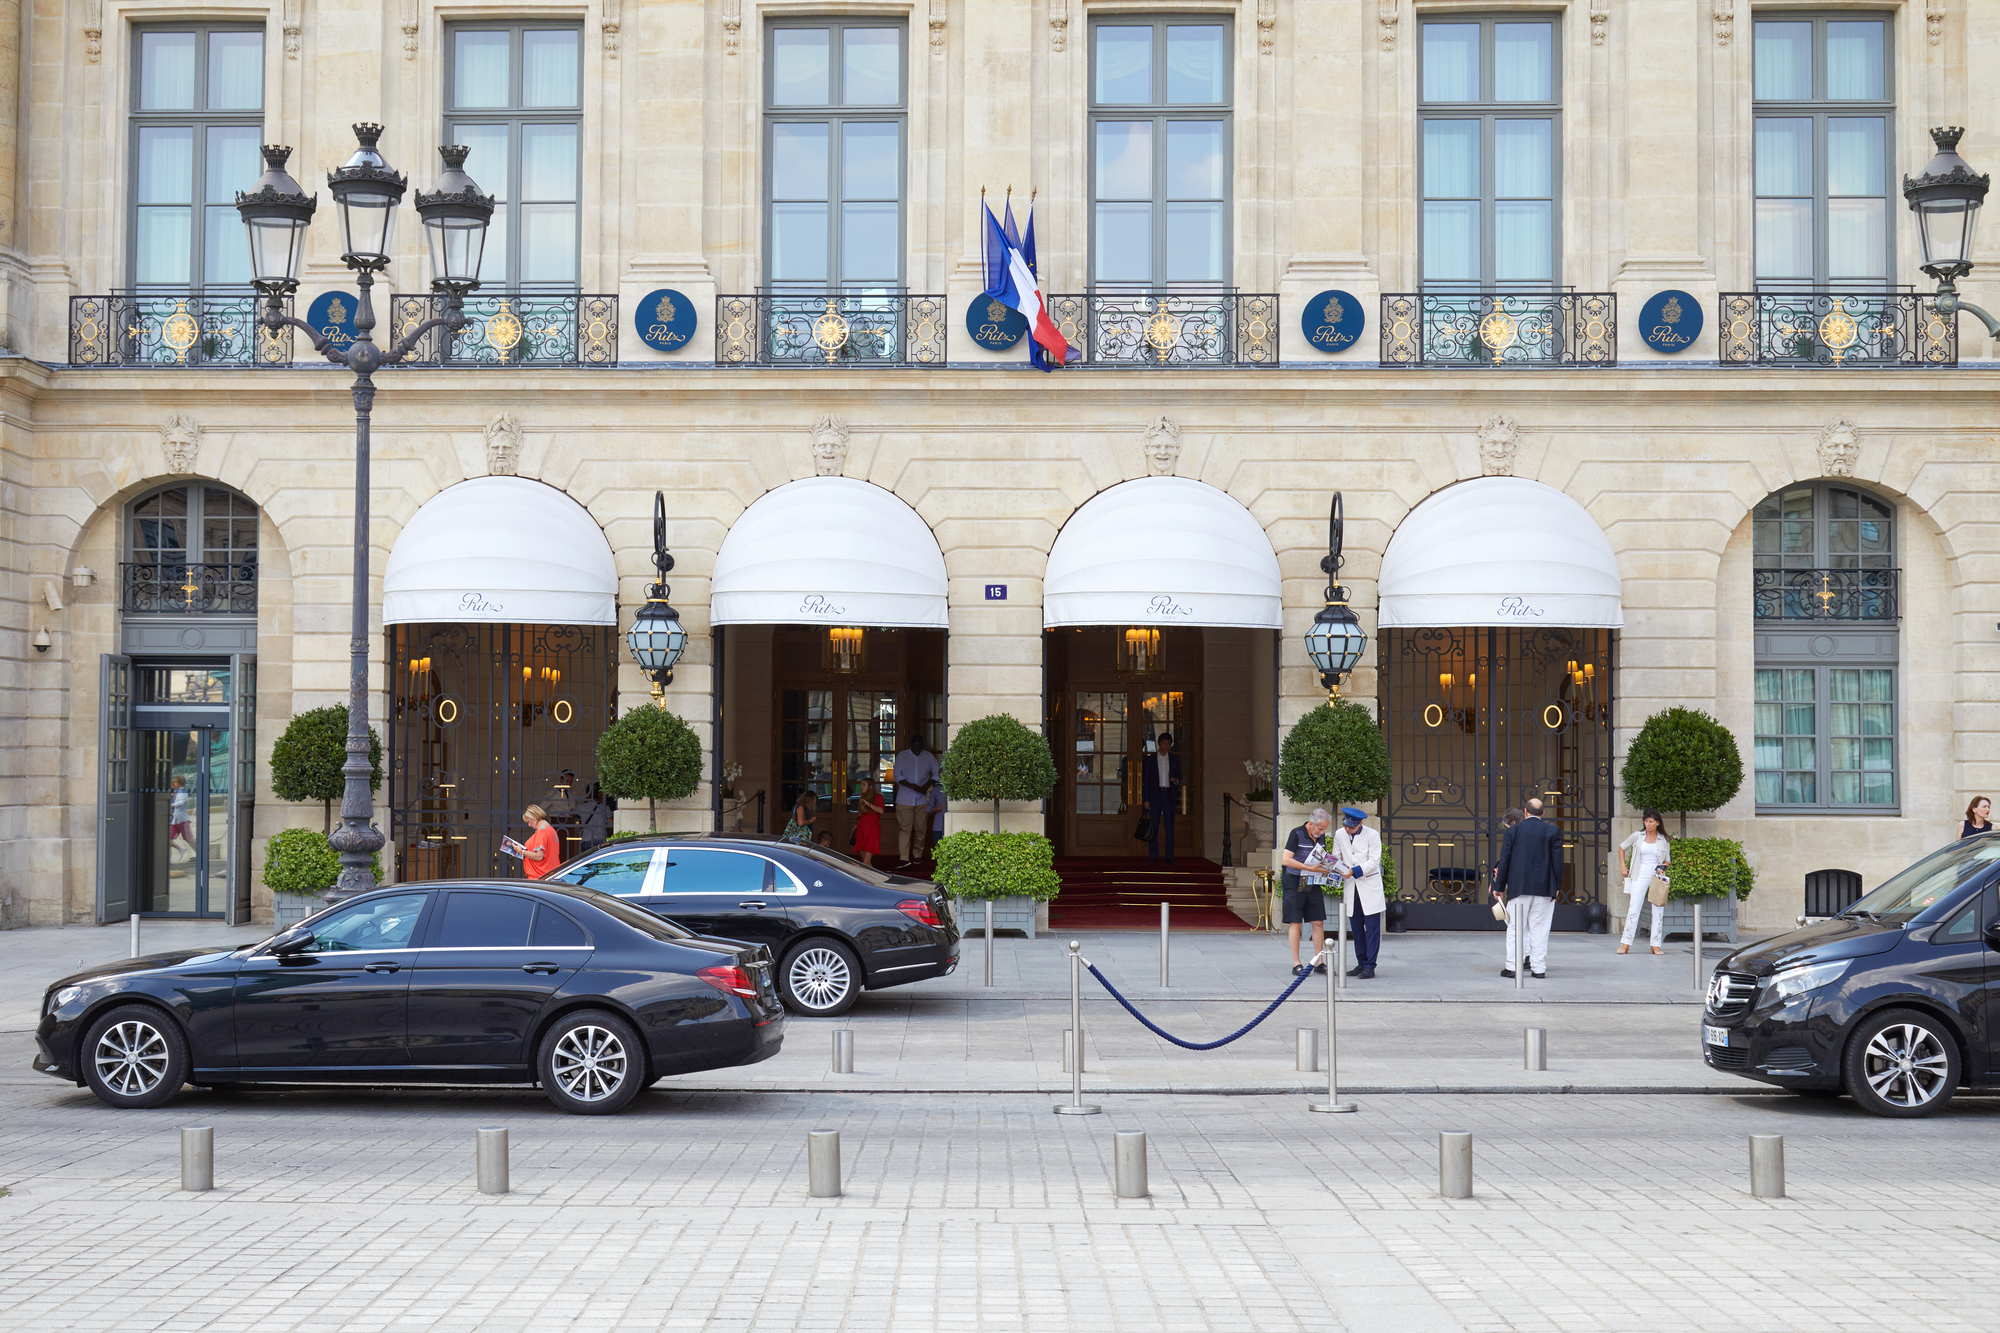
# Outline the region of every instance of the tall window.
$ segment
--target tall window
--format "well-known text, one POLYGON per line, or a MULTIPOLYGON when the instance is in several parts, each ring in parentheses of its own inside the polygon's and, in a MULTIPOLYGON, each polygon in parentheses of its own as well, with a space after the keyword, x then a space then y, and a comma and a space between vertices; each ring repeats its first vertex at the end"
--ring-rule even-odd
POLYGON ((1420 249, 1423 285, 1431 288, 1553 285, 1557 280, 1560 79, 1554 20, 1497 17, 1426 22, 1422 26, 1420 95, 1422 208, 1420 249))
POLYGON ((1893 91, 1891 86, 1888 21, 1874 16, 1792 17, 1756 19, 1754 45, 1754 101, 1755 273, 1760 287, 1796 287, 1883 284, 1893 270, 1893 230, 1890 200, 1893 91))
POLYGON ((1229 205, 1231 105, 1230 30, 1224 21, 1189 17, 1169 19, 1108 19, 1092 24, 1091 82, 1092 274, 1094 284, 1225 284, 1229 280, 1231 255, 1229 205))
POLYGON ((581 45, 579 28, 536 23, 485 23, 449 29, 446 140, 470 148, 465 171, 497 202, 486 240, 480 275, 481 284, 495 288, 555 291, 575 289, 579 280, 580 231, 581 45))
POLYGON ((904 196, 907 99, 905 27, 880 20, 786 20, 769 26, 765 77, 766 275, 772 285, 869 291, 903 284, 905 243, 904 196))
POLYGON ((132 505, 130 537, 131 562, 142 565, 225 564, 254 565, 257 559, 258 509, 249 499, 223 486, 194 484, 174 486, 151 494, 132 505))
POLYGON ((250 189, 262 171, 258 148, 263 124, 264 39, 262 29, 216 24, 178 24, 137 29, 131 91, 131 193, 129 275, 134 288, 247 286, 251 276, 246 238, 234 205, 236 191, 250 189))

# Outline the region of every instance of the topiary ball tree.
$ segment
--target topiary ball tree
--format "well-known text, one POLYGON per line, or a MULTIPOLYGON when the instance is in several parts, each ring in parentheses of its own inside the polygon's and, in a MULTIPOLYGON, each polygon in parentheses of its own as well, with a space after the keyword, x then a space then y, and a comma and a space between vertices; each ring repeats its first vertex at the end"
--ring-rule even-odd
POLYGON ((1010 715, 996 714, 965 723, 951 743, 941 763, 940 779, 947 797, 956 800, 992 800, 994 807, 994 832, 999 832, 1001 800, 1036 801, 1050 797, 1058 781, 1055 763, 1046 738, 1010 715))
POLYGON ((657 830, 656 801, 684 799, 696 790, 701 780, 702 754, 701 741, 683 719, 659 706, 640 706, 627 711, 604 732, 596 747, 598 785, 604 794, 614 798, 648 800, 650 827, 657 830))
MULTIPOLYGON (((277 798, 287 801, 320 800, 323 804, 324 832, 331 832, 331 804, 344 795, 344 780, 341 770, 346 760, 346 742, 349 718, 347 705, 336 704, 296 714, 274 746, 270 763, 271 787, 277 798)), ((370 726, 371 791, 379 789, 383 778, 382 745, 379 734, 370 726)))
POLYGON ((1384 734, 1365 706, 1348 700, 1319 705, 1295 724, 1281 745, 1278 785, 1285 796, 1297 804, 1335 809, 1344 804, 1378 801, 1388 792, 1392 779, 1384 734))
POLYGON ((1650 716, 1631 743, 1619 778, 1627 801, 1637 809, 1673 810, 1680 812, 1680 836, 1685 836, 1687 811, 1713 811, 1737 795, 1745 774, 1735 738, 1718 720, 1699 710, 1673 707, 1650 716))

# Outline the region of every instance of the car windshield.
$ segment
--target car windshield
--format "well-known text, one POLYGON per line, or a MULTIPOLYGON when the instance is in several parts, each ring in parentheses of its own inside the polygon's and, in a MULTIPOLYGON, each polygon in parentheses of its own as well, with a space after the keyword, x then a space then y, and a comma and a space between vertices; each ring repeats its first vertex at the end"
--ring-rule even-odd
POLYGON ((655 939, 678 941, 696 938, 693 934, 666 920, 602 891, 579 886, 570 890, 569 895, 589 904, 617 920, 655 939))
POLYGON ((2000 836, 1969 839, 1957 842, 1923 858, 1853 904, 1841 915, 1858 916, 1894 925, 1905 924, 1973 880, 2000 861, 2000 836))

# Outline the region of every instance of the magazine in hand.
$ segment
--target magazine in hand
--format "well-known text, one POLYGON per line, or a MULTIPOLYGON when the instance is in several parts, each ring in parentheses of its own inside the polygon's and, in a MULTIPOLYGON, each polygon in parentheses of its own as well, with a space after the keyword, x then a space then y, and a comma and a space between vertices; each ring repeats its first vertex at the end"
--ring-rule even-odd
POLYGON ((517 860, 525 860, 525 853, 527 849, 520 843, 510 836, 503 836, 499 849, 503 853, 517 860))

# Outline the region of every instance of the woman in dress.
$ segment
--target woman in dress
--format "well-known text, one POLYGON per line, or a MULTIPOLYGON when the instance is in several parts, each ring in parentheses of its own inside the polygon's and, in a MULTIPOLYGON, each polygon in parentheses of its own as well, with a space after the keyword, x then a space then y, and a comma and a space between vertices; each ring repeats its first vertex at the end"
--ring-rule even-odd
POLYGON ((809 786, 800 793, 788 823, 779 839, 785 842, 809 845, 815 841, 815 829, 817 802, 815 794, 809 786))
POLYGON ((884 801, 876 783, 863 783, 860 793, 860 813, 855 829, 853 850, 856 858, 872 868, 874 856, 880 853, 881 817, 884 812, 884 801))
POLYGON ((1990 820, 1991 802, 1985 796, 1976 796, 1968 805, 1961 828, 1960 838, 1970 837, 1991 831, 1994 826, 1990 820))
MULTIPOLYGON (((1618 954, 1628 954, 1636 931, 1641 908, 1648 905, 1647 895, 1657 869, 1669 863, 1670 840, 1663 830, 1663 818, 1659 811, 1647 808, 1642 815, 1642 830, 1629 836, 1619 847, 1620 865, 1629 902, 1618 954)), ((1653 955, 1663 954, 1664 907, 1651 904, 1650 948, 1653 955)))

